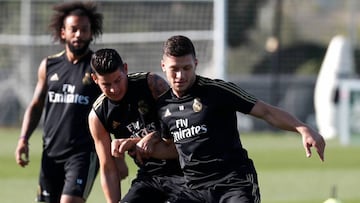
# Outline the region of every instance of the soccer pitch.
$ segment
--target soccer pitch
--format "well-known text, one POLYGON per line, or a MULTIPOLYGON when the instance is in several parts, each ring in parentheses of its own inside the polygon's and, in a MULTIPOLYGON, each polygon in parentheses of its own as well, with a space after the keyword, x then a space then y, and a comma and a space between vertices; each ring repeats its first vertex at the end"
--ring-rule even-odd
MULTIPOLYGON (((253 159, 258 172, 260 188, 263 203, 321 203, 331 196, 331 190, 335 185, 337 194, 342 203, 356 203, 360 202, 360 194, 358 191, 360 187, 360 146, 354 146, 344 147, 339 144, 338 140, 333 140, 327 141, 327 145, 325 153, 325 162, 321 162, 317 154, 313 149, 313 158, 306 158, 304 149, 303 149, 300 136, 293 133, 282 134, 274 133, 255 133, 241 135, 243 145, 248 150, 249 156, 253 159)), ((0 154, 0 196, 1 202, 7 203, 34 202, 37 186, 37 181, 39 170, 41 150, 41 132, 37 130, 31 138, 30 143, 30 165, 23 169, 15 163, 14 153, 19 133, 19 129, 0 128, 0 137, 1 141, 0 154)), ((98 176, 90 196, 87 202, 92 203, 105 202, 98 176)), ((131 182, 131 180, 136 174, 136 168, 130 159, 127 159, 130 171, 129 177, 122 182, 122 193, 125 194, 131 182)))

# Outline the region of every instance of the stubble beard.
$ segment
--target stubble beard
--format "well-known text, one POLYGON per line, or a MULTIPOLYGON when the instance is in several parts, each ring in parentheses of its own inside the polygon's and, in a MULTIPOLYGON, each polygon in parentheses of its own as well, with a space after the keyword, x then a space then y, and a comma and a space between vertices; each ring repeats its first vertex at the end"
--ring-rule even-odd
POLYGON ((71 52, 76 56, 81 56, 85 54, 89 48, 89 46, 91 42, 91 40, 85 40, 87 41, 82 41, 84 42, 84 46, 80 47, 76 47, 71 44, 71 42, 67 42, 67 44, 71 52))

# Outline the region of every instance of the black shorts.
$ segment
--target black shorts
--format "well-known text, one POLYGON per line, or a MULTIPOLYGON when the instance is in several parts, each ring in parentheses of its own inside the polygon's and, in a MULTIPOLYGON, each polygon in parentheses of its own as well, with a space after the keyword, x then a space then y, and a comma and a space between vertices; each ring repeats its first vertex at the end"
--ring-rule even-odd
POLYGON ((63 194, 80 197, 86 200, 91 190, 97 174, 99 169, 99 164, 96 152, 83 152, 75 153, 66 158, 61 160, 52 158, 47 156, 45 152, 43 152, 41 166, 37 196, 37 202, 60 202, 61 195, 63 194))
POLYGON ((177 199, 176 203, 204 203, 202 202, 211 203, 260 203, 260 194, 258 184, 257 175, 253 173, 249 173, 244 176, 239 176, 234 174, 230 174, 226 176, 216 183, 210 184, 206 187, 194 189, 189 188, 183 189, 182 194, 178 195, 182 197, 177 199))
POLYGON ((145 203, 143 202, 152 203, 159 203, 172 202, 176 202, 175 199, 179 197, 179 195, 185 186, 185 181, 183 177, 176 175, 171 176, 162 176, 142 177, 138 177, 132 181, 132 185, 126 195, 122 198, 121 203, 145 203))

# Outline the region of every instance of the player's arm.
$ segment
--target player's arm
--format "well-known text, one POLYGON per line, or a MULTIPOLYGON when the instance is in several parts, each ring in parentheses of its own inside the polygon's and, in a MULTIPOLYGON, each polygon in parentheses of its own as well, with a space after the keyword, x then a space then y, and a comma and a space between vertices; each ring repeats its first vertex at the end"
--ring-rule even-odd
MULTIPOLYGON (((116 163, 114 159, 111 155, 111 139, 110 135, 104 127, 97 116, 93 109, 89 115, 88 120, 89 118, 89 125, 90 131, 94 141, 97 154, 99 158, 100 164, 100 178, 102 189, 104 193, 107 203, 118 203, 121 198, 120 177, 116 163)), ((124 156, 118 158, 124 160, 124 156)))
POLYGON ((151 157, 159 159, 170 159, 177 158, 177 152, 174 144, 170 141, 163 140, 160 136, 158 132, 153 132, 149 133, 137 143, 136 152, 136 157, 139 162, 139 163, 143 163, 143 159, 147 159, 151 157))
POLYGON ((167 82, 160 76, 154 73, 149 73, 148 77, 147 78, 149 86, 150 89, 154 98, 156 99, 162 94, 170 88, 167 82))
POLYGON ((175 145, 172 139, 166 139, 162 138, 155 146, 154 148, 151 152, 150 156, 159 159, 173 159, 178 158, 178 153, 176 149, 175 145))
POLYGON ((136 158, 141 164, 143 158, 147 158, 151 157, 161 159, 170 159, 177 158, 178 156, 174 143, 170 140, 165 140, 160 137, 157 132, 149 133, 143 138, 114 139, 112 142, 112 147, 111 151, 113 156, 118 157, 122 156, 126 151, 131 151, 132 155, 136 156, 136 158))
POLYGON ((37 126, 40 120, 44 106, 47 92, 46 75, 46 65, 47 59, 44 59, 41 63, 38 69, 38 78, 37 82, 32 99, 25 111, 23 120, 22 125, 20 137, 18 141, 17 147, 15 151, 15 155, 16 161, 20 166, 25 167, 29 162, 29 154, 28 141, 31 135, 37 126))
POLYGON ((161 139, 159 135, 158 136, 158 132, 154 131, 149 133, 138 141, 136 145, 137 149, 139 149, 142 153, 144 158, 145 157, 150 157, 150 152, 151 154, 154 149, 155 144, 157 144, 161 139))
POLYGON ((142 139, 140 138, 124 138, 122 139, 116 139, 112 140, 111 145, 111 150, 112 156, 116 157, 120 157, 124 156, 125 152, 127 152, 131 155, 136 155, 131 153, 134 153, 136 149, 136 144, 142 139))
POLYGON ((302 135, 303 145, 305 149, 307 157, 311 157, 311 152, 310 147, 314 147, 319 155, 321 160, 324 161, 325 142, 323 138, 320 134, 304 123, 299 120, 289 113, 281 109, 271 105, 259 100, 255 104, 250 113, 252 115, 258 118, 262 119, 266 121, 273 126, 283 130, 291 131, 296 132, 302 135))
POLYGON ((127 151, 130 155, 135 156, 139 156, 140 154, 142 158, 149 158, 148 154, 153 150, 154 146, 159 141, 160 137, 156 136, 156 132, 150 132, 152 133, 148 133, 144 138, 137 137, 118 139, 114 139, 112 142, 112 147, 111 151, 113 156, 118 157, 123 156, 123 154, 127 151))
POLYGON ((172 139, 165 139, 160 136, 158 132, 153 132, 151 133, 150 133, 139 141, 137 145, 137 152, 140 152, 140 157, 144 157, 146 158, 151 157, 159 159, 171 159, 178 158, 178 154, 174 143, 172 139))

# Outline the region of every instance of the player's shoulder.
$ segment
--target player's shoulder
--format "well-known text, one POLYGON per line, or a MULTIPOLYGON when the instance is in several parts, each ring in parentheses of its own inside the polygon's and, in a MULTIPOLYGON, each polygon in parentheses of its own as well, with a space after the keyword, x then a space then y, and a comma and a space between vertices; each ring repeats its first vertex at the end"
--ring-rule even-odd
POLYGON ((197 85, 201 88, 213 93, 213 95, 223 96, 230 95, 234 95, 242 97, 248 97, 252 96, 238 85, 232 82, 227 81, 220 79, 212 79, 204 77, 198 76, 197 81, 197 85))
POLYGON ((59 58, 65 54, 65 50, 63 50, 59 52, 51 55, 47 56, 47 59, 55 59, 59 58))
POLYGON ((93 104, 94 111, 95 110, 96 110, 100 108, 102 105, 103 107, 103 105, 107 99, 108 99, 104 93, 102 93, 95 101, 93 104))
POLYGON ((160 109, 161 108, 165 106, 166 106, 171 103, 176 103, 180 101, 173 95, 173 94, 171 89, 169 89, 164 92, 164 93, 160 95, 156 101, 157 107, 158 108, 160 109))
POLYGON ((63 61, 63 57, 65 53, 65 50, 61 51, 57 53, 50 55, 45 58, 47 60, 47 64, 49 65, 63 61))
POLYGON ((147 77, 149 73, 147 72, 135 72, 131 73, 128 73, 128 79, 132 81, 138 81, 142 80, 147 79, 147 77))
POLYGON ((196 74, 196 79, 200 85, 211 85, 221 83, 226 83, 226 81, 220 79, 216 79, 215 77, 215 79, 203 76, 197 75, 196 74))
POLYGON ((232 86, 234 85, 235 86, 233 83, 228 82, 221 79, 214 79, 198 75, 197 78, 197 85, 201 87, 215 88, 219 88, 222 89, 228 87, 229 85, 232 86))
POLYGON ((145 92, 149 91, 148 82, 147 83, 148 73, 146 72, 136 72, 132 73, 128 73, 128 87, 130 92, 132 93, 133 91, 138 93, 139 95, 139 92, 145 93, 145 92))

